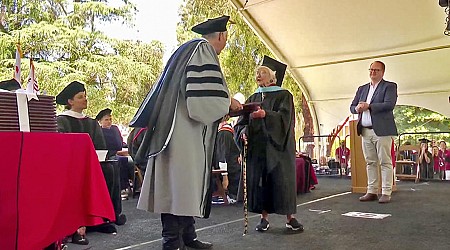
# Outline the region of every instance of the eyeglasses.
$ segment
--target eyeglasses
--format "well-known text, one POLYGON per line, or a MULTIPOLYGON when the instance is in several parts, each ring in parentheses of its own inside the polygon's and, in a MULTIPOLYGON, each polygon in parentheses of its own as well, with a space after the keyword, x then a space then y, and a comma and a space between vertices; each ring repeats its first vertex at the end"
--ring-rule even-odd
POLYGON ((367 69, 371 72, 377 72, 381 71, 381 69, 367 69))

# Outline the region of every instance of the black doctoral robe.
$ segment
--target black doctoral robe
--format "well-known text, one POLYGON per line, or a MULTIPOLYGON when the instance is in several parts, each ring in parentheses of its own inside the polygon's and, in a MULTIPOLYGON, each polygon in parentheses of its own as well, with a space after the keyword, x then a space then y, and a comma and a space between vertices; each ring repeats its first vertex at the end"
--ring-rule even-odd
POLYGON ((246 103, 261 102, 261 108, 265 110, 266 114, 265 118, 259 119, 252 119, 248 114, 240 116, 235 128, 237 138, 241 138, 242 133, 247 134, 248 141, 247 152, 247 178, 248 200, 248 208, 250 212, 260 213, 264 210, 269 213, 286 214, 296 214, 296 208, 295 140, 294 131, 295 118, 294 113, 293 97, 289 91, 280 88, 274 92, 256 93, 251 96, 247 99, 246 103))
POLYGON ((77 118, 70 116, 62 114, 57 117, 58 132, 67 133, 88 133, 93 143, 96 150, 102 150, 107 149, 105 140, 101 128, 95 120, 91 118, 87 117, 81 118, 77 118))

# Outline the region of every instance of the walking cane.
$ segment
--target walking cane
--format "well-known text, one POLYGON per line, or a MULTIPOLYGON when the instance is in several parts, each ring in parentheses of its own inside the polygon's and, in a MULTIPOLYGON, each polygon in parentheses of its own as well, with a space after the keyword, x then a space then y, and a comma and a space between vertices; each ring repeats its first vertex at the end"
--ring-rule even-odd
POLYGON ((247 234, 248 230, 248 214, 247 191, 246 172, 246 159, 247 143, 248 142, 244 141, 244 145, 242 153, 242 158, 243 158, 241 162, 242 166, 243 178, 243 192, 244 212, 244 229, 243 236, 245 236, 247 234))

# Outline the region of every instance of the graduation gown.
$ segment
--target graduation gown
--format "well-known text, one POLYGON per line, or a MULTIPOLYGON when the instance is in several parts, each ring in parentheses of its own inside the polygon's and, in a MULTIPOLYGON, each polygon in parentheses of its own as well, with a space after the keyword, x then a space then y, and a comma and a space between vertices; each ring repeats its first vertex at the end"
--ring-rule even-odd
POLYGON ((230 103, 228 89, 219 65, 219 60, 213 47, 204 39, 197 39, 181 46, 170 59, 159 81, 145 100, 149 105, 143 104, 133 120, 138 121, 142 119, 148 121, 148 129, 136 156, 143 152, 149 157, 142 188, 137 207, 150 212, 171 214, 181 216, 187 216, 208 217, 211 204, 211 194, 210 189, 214 144, 220 118, 228 113, 230 103))
POLYGON ((227 168, 229 184, 228 187, 229 194, 234 195, 233 199, 237 196, 239 184, 241 173, 241 167, 238 159, 240 155, 240 151, 234 139, 234 131, 232 127, 228 124, 224 124, 221 128, 220 126, 216 139, 215 156, 216 163, 215 164, 216 169, 219 169, 219 162, 227 163, 227 168))
POLYGON ((237 123, 234 128, 238 139, 245 132, 248 138, 247 155, 246 159, 247 169, 248 207, 250 212, 260 213, 264 210, 269 213, 286 214, 296 214, 296 194, 295 147, 294 126, 295 122, 293 99, 292 94, 288 91, 279 87, 268 87, 266 93, 264 88, 259 88, 263 93, 255 93, 247 99, 246 103, 257 102, 261 102, 261 108, 265 110, 266 114, 265 118, 259 119, 252 119, 248 114, 240 116, 237 123))
POLYGON ((97 121, 89 117, 80 114, 79 117, 75 117, 73 113, 76 112, 68 111, 63 112, 65 113, 60 114, 57 118, 58 132, 67 133, 88 133, 93 143, 96 150, 103 150, 107 149, 105 140, 103 135, 102 130, 97 121))
POLYGON ((105 140, 107 149, 109 150, 109 154, 114 155, 118 152, 116 151, 121 151, 122 149, 123 143, 123 139, 120 132, 119 128, 115 125, 113 125, 109 128, 102 128, 102 130, 105 140))

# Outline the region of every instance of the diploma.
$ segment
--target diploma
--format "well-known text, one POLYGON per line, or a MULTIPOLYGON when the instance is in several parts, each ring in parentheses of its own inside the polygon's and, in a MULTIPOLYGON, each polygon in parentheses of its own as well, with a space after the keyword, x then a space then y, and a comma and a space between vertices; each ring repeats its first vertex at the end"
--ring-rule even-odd
POLYGON ((253 102, 251 103, 243 104, 243 109, 235 111, 231 111, 229 112, 229 116, 232 117, 249 114, 253 112, 258 110, 260 108, 261 102, 253 102))

